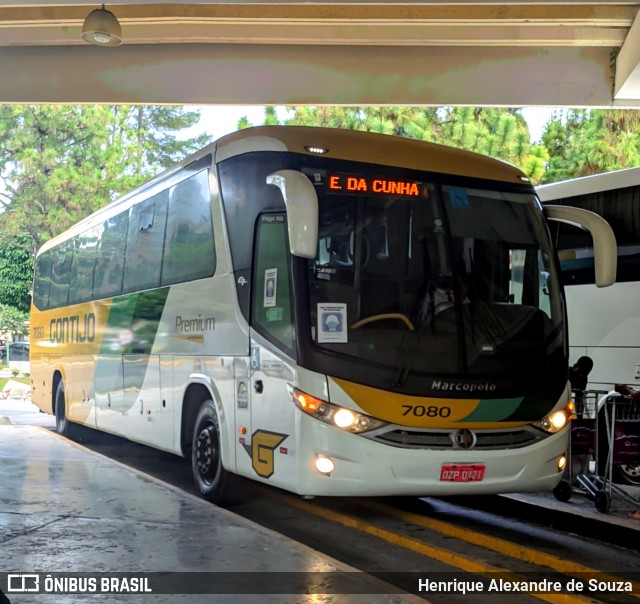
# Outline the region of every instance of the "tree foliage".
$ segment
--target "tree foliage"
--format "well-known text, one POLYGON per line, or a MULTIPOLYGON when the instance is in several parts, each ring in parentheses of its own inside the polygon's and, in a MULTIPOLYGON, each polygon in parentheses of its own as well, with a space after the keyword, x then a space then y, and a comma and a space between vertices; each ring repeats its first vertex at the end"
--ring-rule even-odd
POLYGON ((29 317, 28 313, 8 305, 0 305, 0 334, 12 334, 12 336, 24 336, 28 334, 28 326, 27 322, 29 317))
POLYGON ((570 109, 555 112, 546 127, 542 139, 550 157, 546 173, 543 178, 543 182, 552 182, 620 169, 640 166, 640 156, 638 148, 640 132, 640 112, 631 110, 600 110, 570 109))
POLYGON ((0 305, 4 305, 25 313, 29 311, 32 282, 33 258, 27 250, 29 243, 18 238, 15 243, 7 242, 0 244, 0 305))
POLYGON ((40 245, 120 195, 209 142, 209 136, 205 134, 189 137, 180 136, 183 131, 197 124, 201 113, 176 107, 140 106, 52 106, 0 105, 0 303, 24 311, 28 309, 33 267, 33 256, 40 245))
POLYGON ((121 106, 45 106, 0 105, 0 202, 4 210, 0 215, 0 242, 25 245, 32 254, 41 244, 121 194, 208 142, 206 134, 184 139, 177 136, 180 131, 197 123, 200 114, 175 107, 121 106))

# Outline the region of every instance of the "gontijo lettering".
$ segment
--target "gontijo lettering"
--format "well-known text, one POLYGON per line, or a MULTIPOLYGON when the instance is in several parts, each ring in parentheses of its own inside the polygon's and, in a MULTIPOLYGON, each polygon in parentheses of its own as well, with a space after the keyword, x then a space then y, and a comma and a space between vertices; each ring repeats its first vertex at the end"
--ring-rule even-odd
POLYGON ((49 338, 52 343, 73 343, 92 342, 95 340, 96 318, 94 313, 89 313, 82 315, 74 315, 50 320, 49 338))
POLYGON ((426 197, 426 190, 421 182, 378 177, 350 175, 344 174, 331 174, 328 178, 328 186, 329 192, 353 193, 363 193, 387 195, 397 195, 411 197, 426 197))

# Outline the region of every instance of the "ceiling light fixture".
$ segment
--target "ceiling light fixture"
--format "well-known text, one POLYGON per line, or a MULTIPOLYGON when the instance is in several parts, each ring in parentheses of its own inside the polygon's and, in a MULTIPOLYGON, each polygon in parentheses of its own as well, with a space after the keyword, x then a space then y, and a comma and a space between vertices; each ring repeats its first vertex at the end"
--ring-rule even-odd
POLYGON ((106 9, 103 3, 102 8, 93 10, 85 19, 82 30, 82 39, 91 44, 102 46, 119 46, 122 42, 122 36, 121 27, 117 19, 113 13, 106 9))

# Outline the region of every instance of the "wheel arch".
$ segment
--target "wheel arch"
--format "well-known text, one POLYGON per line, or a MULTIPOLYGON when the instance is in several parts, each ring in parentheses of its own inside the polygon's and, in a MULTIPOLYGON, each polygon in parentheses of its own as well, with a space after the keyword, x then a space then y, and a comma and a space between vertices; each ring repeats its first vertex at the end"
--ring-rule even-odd
POLYGON ((224 468, 234 470, 232 461, 229 431, 229 423, 226 416, 219 391, 214 382, 207 376, 197 376, 191 380, 184 393, 181 411, 180 432, 180 450, 183 456, 189 457, 191 453, 194 427, 197 414, 203 402, 209 399, 213 401, 218 417, 220 432, 222 460, 224 468))

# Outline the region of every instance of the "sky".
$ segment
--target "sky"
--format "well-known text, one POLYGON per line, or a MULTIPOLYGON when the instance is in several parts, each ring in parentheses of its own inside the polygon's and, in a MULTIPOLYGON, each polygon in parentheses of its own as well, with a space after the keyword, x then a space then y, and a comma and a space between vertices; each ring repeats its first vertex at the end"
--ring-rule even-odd
MULTIPOLYGON (((236 130, 239 119, 246 116, 252 124, 261 124, 264 116, 263 106, 248 106, 203 106, 193 107, 201 110, 202 117, 197 128, 198 132, 204 131, 211 135, 214 140, 236 130)), ((550 107, 527 107, 522 112, 530 130, 532 142, 539 142, 544 126, 549 119, 554 108, 550 107)))

